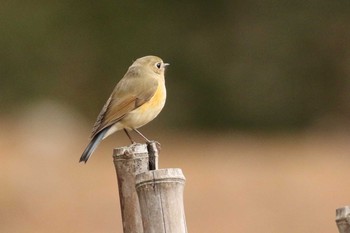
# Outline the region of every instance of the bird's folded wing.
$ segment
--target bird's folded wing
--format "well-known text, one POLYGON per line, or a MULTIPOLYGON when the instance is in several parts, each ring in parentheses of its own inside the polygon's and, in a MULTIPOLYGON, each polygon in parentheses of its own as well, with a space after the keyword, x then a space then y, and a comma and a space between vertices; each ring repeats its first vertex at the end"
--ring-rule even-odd
MULTIPOLYGON (((91 135, 91 139, 99 132, 106 127, 114 124, 121 120, 126 114, 141 106, 148 101, 153 97, 157 89, 158 83, 156 80, 147 80, 142 88, 124 88, 131 91, 120 96, 121 91, 118 91, 118 86, 109 98, 100 113, 95 123, 91 135)), ((132 85, 132 80, 128 80, 129 82, 123 84, 132 85)))

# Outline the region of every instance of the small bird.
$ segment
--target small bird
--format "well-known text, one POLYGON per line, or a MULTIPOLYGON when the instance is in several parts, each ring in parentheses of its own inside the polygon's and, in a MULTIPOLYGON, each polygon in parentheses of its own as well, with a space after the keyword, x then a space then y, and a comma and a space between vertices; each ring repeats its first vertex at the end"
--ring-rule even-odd
POLYGON ((117 131, 124 130, 131 142, 135 142, 127 131, 135 131, 148 142, 151 141, 140 133, 137 129, 153 120, 160 112, 165 105, 166 97, 166 93, 164 73, 168 63, 164 63, 162 59, 156 56, 146 56, 138 59, 129 67, 126 73, 116 86, 98 116, 91 133, 90 142, 80 158, 79 162, 86 162, 102 140, 117 131))

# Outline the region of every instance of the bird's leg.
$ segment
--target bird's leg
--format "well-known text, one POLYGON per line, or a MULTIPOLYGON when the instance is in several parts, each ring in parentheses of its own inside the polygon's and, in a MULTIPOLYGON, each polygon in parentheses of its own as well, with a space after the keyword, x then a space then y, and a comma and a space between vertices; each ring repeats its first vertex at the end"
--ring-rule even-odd
POLYGON ((160 149, 160 143, 155 141, 151 141, 147 138, 140 132, 136 129, 133 129, 133 130, 146 140, 147 147, 149 159, 149 170, 154 170, 158 169, 158 152, 160 149))
POLYGON ((124 128, 124 131, 133 145, 134 144, 136 143, 131 137, 127 130, 124 128))
POLYGON ((137 133, 143 138, 146 140, 147 144, 150 144, 151 142, 155 142, 158 149, 159 151, 161 148, 161 144, 160 143, 156 141, 152 141, 145 137, 141 132, 136 129, 132 129, 137 133))
POLYGON ((150 142, 151 142, 149 139, 144 136, 141 132, 136 129, 132 129, 137 133, 149 143, 150 142))

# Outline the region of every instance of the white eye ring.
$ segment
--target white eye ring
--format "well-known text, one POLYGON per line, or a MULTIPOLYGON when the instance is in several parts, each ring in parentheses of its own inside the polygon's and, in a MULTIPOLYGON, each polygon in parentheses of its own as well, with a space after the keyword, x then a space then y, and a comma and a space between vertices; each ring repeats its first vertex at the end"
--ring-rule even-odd
POLYGON ((154 65, 159 69, 161 68, 161 62, 159 62, 154 65))

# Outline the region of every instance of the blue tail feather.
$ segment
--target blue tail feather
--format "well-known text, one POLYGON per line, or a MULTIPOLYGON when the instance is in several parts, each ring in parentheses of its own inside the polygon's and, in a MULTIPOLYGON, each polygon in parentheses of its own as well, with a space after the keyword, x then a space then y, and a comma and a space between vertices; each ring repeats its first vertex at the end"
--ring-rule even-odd
POLYGON ((109 126, 100 131, 99 133, 94 136, 84 151, 81 156, 79 162, 83 162, 86 163, 94 151, 102 140, 104 136, 110 128, 112 126, 109 126))

